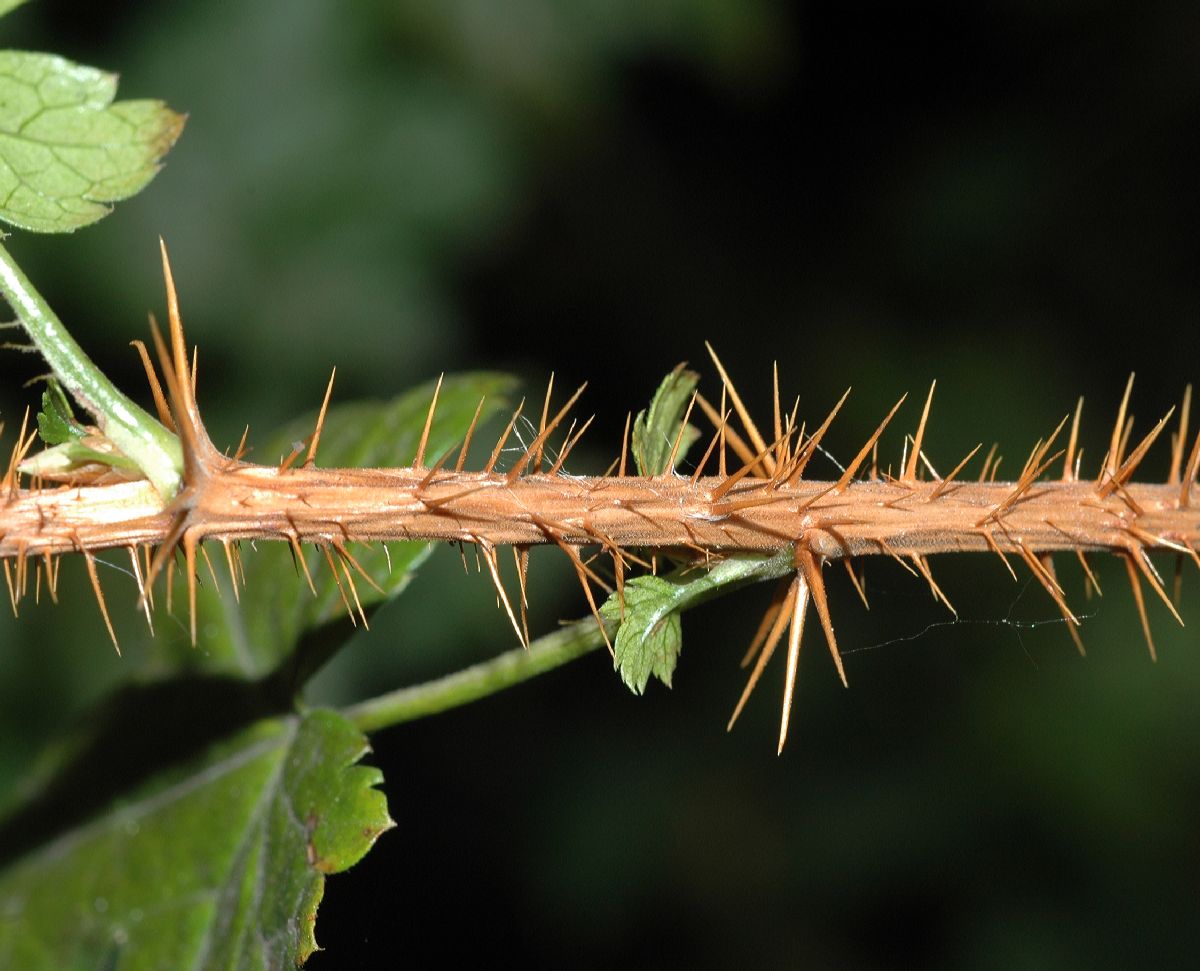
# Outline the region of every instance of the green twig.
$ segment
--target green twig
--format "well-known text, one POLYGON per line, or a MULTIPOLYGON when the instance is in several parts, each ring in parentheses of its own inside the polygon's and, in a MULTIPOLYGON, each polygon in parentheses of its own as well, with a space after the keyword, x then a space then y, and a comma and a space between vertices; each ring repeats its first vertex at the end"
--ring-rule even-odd
POLYGON ((590 617, 535 640, 528 649, 517 648, 484 662, 432 681, 397 690, 348 707, 342 712, 362 731, 371 732, 431 715, 472 702, 552 670, 600 647, 605 643, 596 621, 590 617))
POLYGON ((0 244, 0 292, 16 314, 24 329, 61 384, 94 417, 101 432, 142 471, 166 501, 171 499, 180 488, 183 464, 181 448, 177 437, 114 386, 71 336, 4 247, 0 244))

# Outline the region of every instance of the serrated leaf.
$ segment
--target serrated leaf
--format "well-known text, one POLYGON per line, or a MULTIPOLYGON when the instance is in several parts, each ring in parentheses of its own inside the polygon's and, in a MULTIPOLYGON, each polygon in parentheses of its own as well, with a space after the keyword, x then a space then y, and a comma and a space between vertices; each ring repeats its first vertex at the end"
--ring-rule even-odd
POLYGON ((49 447, 24 459, 17 467, 22 474, 42 477, 50 480, 67 475, 85 466, 104 466, 125 471, 135 477, 140 474, 137 464, 124 455, 106 438, 94 429, 86 428, 76 420, 68 399, 58 382, 51 377, 42 398, 42 407, 37 416, 40 437, 49 447))
POLYGON ((315 711, 259 721, 183 763, 162 769, 106 811, 59 834, 0 873, 0 967, 28 969, 118 968, 129 971, 171 968, 242 969, 291 968, 304 961, 315 950, 314 924, 326 874, 342 871, 360 859, 391 825, 377 769, 356 764, 368 749, 365 738, 341 714, 315 711))
MULTIPOLYGON (((637 695, 643 693, 652 675, 669 687, 682 645, 681 620, 675 606, 675 591, 672 584, 662 577, 647 575, 629 580, 624 587, 624 617, 619 627, 614 645, 614 666, 627 686, 637 695)), ((607 623, 620 618, 620 603, 614 596, 605 605, 601 615, 607 623)))
POLYGON ((599 611, 607 626, 618 625, 614 646, 614 667, 634 694, 642 694, 651 676, 658 677, 668 688, 682 648, 680 611, 747 584, 783 575, 793 569, 791 552, 785 551, 771 556, 745 554, 729 556, 707 570, 690 564, 664 576, 645 575, 624 582, 623 596, 613 593, 599 611))
POLYGON ((185 119, 158 100, 113 101, 117 87, 117 76, 49 54, 17 51, 0 51, 0 220, 37 232, 68 232, 96 221, 111 211, 108 204, 138 193, 157 173, 161 159, 180 135, 185 119))
POLYGON ((37 420, 40 436, 47 445, 54 446, 83 438, 86 433, 84 428, 76 421, 68 400, 57 381, 51 380, 42 397, 42 407, 37 416, 37 420))
MULTIPOLYGON (((634 421, 631 439, 631 450, 640 475, 660 475, 665 473, 688 405, 699 381, 699 375, 679 365, 662 381, 654 396, 649 409, 639 413, 634 421)), ((683 457, 699 435, 699 431, 689 424, 684 430, 675 458, 677 463, 683 457)))
MULTIPOLYGON (((256 549, 246 546, 240 551, 246 579, 238 602, 228 587, 228 571, 222 570, 220 591, 207 582, 202 594, 198 662, 204 669, 236 672, 245 676, 264 676, 292 653, 303 638, 317 637, 337 621, 336 639, 339 644, 352 632, 339 588, 321 551, 306 546, 303 560, 318 592, 314 597, 287 543, 258 543, 256 549)), ((316 459, 319 466, 364 467, 403 466, 413 460, 433 391, 433 383, 424 384, 388 402, 359 402, 330 406, 316 459)), ((445 377, 426 449, 429 464, 462 440, 482 397, 481 423, 505 407, 516 381, 507 375, 483 372, 445 377)), ((396 542, 387 544, 351 545, 348 550, 382 590, 377 590, 351 570, 365 611, 401 593, 432 547, 426 542, 396 542)), ((313 432, 315 414, 292 421, 255 449, 254 458, 263 463, 280 461, 313 432)), ((215 559, 224 559, 218 548, 215 559)))

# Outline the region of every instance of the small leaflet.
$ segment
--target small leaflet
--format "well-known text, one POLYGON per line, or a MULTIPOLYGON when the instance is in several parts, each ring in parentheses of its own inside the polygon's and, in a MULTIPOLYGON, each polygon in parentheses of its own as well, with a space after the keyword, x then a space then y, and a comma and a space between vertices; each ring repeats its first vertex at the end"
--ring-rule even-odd
MULTIPOLYGON (((680 431, 683 418, 699 380, 699 374, 687 369, 681 364, 668 374, 657 390, 648 409, 639 413, 634 421, 631 444, 633 456, 640 475, 662 475, 668 471, 667 466, 680 431)), ((699 436, 699 431, 689 424, 684 431, 676 453, 676 463, 680 460, 699 436)))
MULTIPOLYGON (((661 577, 647 575, 632 579, 624 585, 624 616, 614 644, 614 667, 620 674, 625 684, 636 694, 642 695, 652 675, 669 687, 682 646, 681 618, 676 608, 678 603, 676 585, 661 577)), ((606 622, 619 621, 621 606, 617 596, 612 596, 601 609, 606 622)))

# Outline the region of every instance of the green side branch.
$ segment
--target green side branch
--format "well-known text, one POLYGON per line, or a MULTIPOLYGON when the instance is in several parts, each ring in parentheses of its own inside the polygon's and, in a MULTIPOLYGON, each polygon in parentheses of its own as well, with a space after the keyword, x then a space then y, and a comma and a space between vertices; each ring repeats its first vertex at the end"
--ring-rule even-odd
POLYGON ((368 733, 445 711, 480 699, 548 672, 597 649, 605 643, 597 622, 588 618, 533 641, 528 649, 516 648, 496 657, 438 679, 390 692, 348 707, 341 712, 362 731, 368 733))
POLYGON ((95 419, 99 429, 121 453, 138 466, 165 500, 171 499, 180 488, 183 466, 182 451, 177 437, 119 390, 90 359, 28 279, 4 246, 0 243, 0 290, 32 342, 49 365, 58 381, 95 419))
MULTIPOLYGON (((342 713, 361 730, 368 733, 439 713, 476 701, 558 668, 601 647, 606 641, 595 618, 586 618, 533 641, 528 649, 518 648, 441 678, 390 692, 345 708, 342 713)), ((732 556, 711 569, 684 567, 657 579, 668 589, 654 592, 655 618, 646 620, 646 603, 635 606, 631 599, 623 619, 615 596, 600 610, 610 639, 615 632, 617 656, 614 664, 636 694, 645 689, 645 676, 636 688, 628 668, 645 668, 651 663, 637 655, 657 650, 653 630, 662 616, 680 612, 749 583, 782 576, 793 569, 790 553, 769 556, 732 556)), ((669 673, 655 671, 669 686, 669 673)), ((629 595, 635 581, 628 582, 625 587, 629 595)), ((678 649, 671 656, 671 668, 678 655, 678 649)))

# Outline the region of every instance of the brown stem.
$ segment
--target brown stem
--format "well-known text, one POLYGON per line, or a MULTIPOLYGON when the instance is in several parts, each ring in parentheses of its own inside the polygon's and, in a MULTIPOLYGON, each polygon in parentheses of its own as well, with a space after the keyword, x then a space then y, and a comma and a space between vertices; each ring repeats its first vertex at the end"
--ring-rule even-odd
MULTIPOLYGON (((804 481, 786 486, 748 479, 721 493, 721 478, 594 478, 559 475, 440 472, 431 477, 426 469, 281 469, 230 462, 216 469, 188 503, 185 528, 192 539, 293 539, 329 542, 420 539, 524 546, 545 543, 631 548, 689 548, 712 552, 780 550, 801 543, 824 559, 883 553, 907 557, 946 552, 999 550, 1037 554, 1063 550, 1114 552, 1137 548, 1193 552, 1200 546, 1200 508, 1182 504, 1176 485, 1129 484, 1101 498, 1094 483, 1080 481, 1023 483, 853 482, 839 490, 830 483, 804 481)), ((0 557, 22 558, 65 552, 162 543, 180 523, 180 510, 164 505, 144 481, 108 485, 13 491, 0 505, 0 557)))

